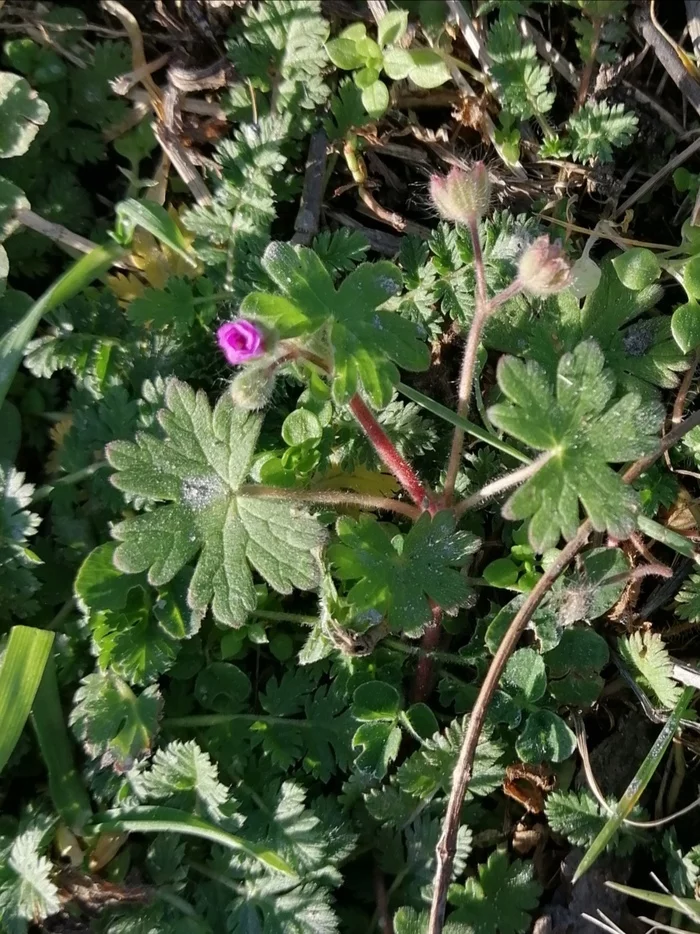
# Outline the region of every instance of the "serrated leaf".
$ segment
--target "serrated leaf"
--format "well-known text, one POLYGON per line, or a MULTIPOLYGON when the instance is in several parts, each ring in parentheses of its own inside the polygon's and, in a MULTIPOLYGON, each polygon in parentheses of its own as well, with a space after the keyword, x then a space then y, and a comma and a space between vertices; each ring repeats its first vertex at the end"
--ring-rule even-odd
POLYGON ((126 312, 129 319, 136 324, 147 324, 157 328, 171 327, 178 332, 184 332, 193 324, 196 316, 195 297, 191 283, 184 279, 170 278, 163 289, 148 288, 138 297, 128 305, 126 312))
POLYGON ((148 687, 137 696, 113 671, 102 673, 95 672, 83 679, 74 699, 74 704, 69 721, 79 739, 84 743, 87 754, 93 758, 100 756, 102 767, 112 766, 118 772, 129 770, 139 757, 148 753, 157 730, 162 707, 162 697, 157 686, 148 687))
POLYGON ((660 635, 647 631, 638 631, 618 640, 618 648, 623 659, 640 685, 648 692, 663 706, 670 709, 674 707, 680 696, 681 686, 671 678, 672 661, 660 635))
POLYGON ((554 547, 562 534, 569 540, 580 525, 579 500, 583 506, 594 528, 624 539, 635 528, 635 514, 639 507, 638 497, 607 464, 639 458, 653 450, 661 416, 659 404, 642 401, 638 394, 630 393, 609 407, 615 385, 613 375, 604 368, 604 358, 597 343, 588 340, 560 359, 554 392, 543 369, 533 361, 526 364, 515 358, 501 358, 498 369, 499 386, 510 402, 494 405, 489 413, 494 424, 537 450, 550 452, 552 456, 537 473, 513 494, 504 507, 504 516, 513 519, 530 519, 528 532, 531 545, 539 551, 554 547))
POLYGON ((276 242, 267 247, 262 261, 265 270, 284 295, 276 295, 254 292, 247 296, 241 307, 241 313, 265 319, 285 338, 314 332, 328 325, 334 352, 333 393, 338 403, 345 403, 362 387, 376 407, 382 407, 390 401, 393 387, 399 378, 397 365, 410 370, 422 370, 428 366, 428 349, 420 339, 420 328, 395 313, 384 310, 380 307, 401 289, 401 274, 398 268, 387 262, 361 264, 345 279, 337 291, 327 270, 313 251, 276 242))
POLYGON ((216 620, 226 626, 240 627, 257 602, 249 563, 280 593, 290 593, 293 587, 312 589, 319 581, 319 549, 324 536, 316 520, 281 501, 260 499, 239 491, 249 470, 262 418, 236 408, 229 393, 223 395, 212 412, 204 392, 195 393, 188 385, 171 378, 166 387, 166 407, 157 416, 166 437, 138 434, 135 442, 116 442, 108 446, 107 457, 117 472, 112 479, 115 486, 132 495, 140 495, 163 504, 148 512, 125 520, 114 527, 112 535, 120 541, 113 560, 119 569, 129 574, 148 571, 148 582, 158 587, 170 581, 183 566, 198 556, 188 591, 188 605, 202 615, 210 604, 216 620))
POLYGON ((486 864, 478 865, 478 878, 467 879, 464 886, 452 885, 449 890, 447 901, 456 908, 450 916, 450 921, 467 924, 474 934, 524 934, 530 924, 530 914, 536 907, 543 888, 535 881, 532 863, 516 860, 510 865, 505 850, 496 850, 490 855, 486 864))
POLYGON ((40 127, 45 124, 49 116, 49 107, 30 86, 24 78, 9 72, 0 72, 0 148, 0 158, 8 158, 20 156, 27 152, 40 127))
POLYGON ((430 621, 432 613, 430 599, 447 611, 464 604, 469 598, 470 590, 458 570, 479 547, 479 540, 467 531, 456 531, 454 517, 446 510, 432 518, 425 512, 404 537, 390 538, 383 526, 365 515, 357 521, 347 518, 338 519, 337 531, 341 543, 329 546, 328 557, 334 567, 334 575, 341 580, 358 580, 348 594, 348 600, 360 610, 374 609, 386 613, 390 625, 396 630, 416 634, 430 621))
POLYGON ((637 115, 626 110, 622 104, 611 105, 604 101, 588 101, 569 119, 569 127, 573 148, 574 158, 584 162, 611 162, 613 157, 612 149, 624 147, 631 143, 637 131, 638 121, 637 115))
POLYGON ((250 680, 246 674, 235 665, 225 662, 212 662, 198 673, 194 687, 195 697, 204 708, 219 713, 234 713, 240 711, 251 690, 250 680))
POLYGON ((174 741, 156 752, 153 758, 151 768, 140 776, 140 783, 146 800, 165 801, 169 806, 198 814, 208 815, 215 820, 219 818, 222 806, 230 797, 229 789, 218 780, 218 769, 207 754, 193 741, 186 742, 174 741))
POLYGON ((51 878, 53 869, 51 862, 41 853, 45 829, 38 826, 31 826, 14 838, 5 852, 0 857, 0 922, 8 934, 26 934, 30 925, 40 922, 60 910, 59 891, 51 878))
MULTIPOLYGON (((554 791, 547 796, 545 811, 550 827, 554 832, 563 835, 573 846, 588 847, 605 825, 608 816, 588 790, 578 791, 554 791)), ((619 835, 608 844, 610 849, 615 851, 620 855, 628 855, 643 839, 642 833, 624 824, 619 835)), ((640 819, 642 815, 638 808, 633 813, 634 819, 640 819)))

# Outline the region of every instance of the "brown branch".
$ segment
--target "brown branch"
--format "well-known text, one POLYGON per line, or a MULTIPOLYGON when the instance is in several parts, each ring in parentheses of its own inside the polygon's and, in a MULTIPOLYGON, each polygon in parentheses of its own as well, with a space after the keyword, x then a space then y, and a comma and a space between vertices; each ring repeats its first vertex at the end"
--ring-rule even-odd
POLYGON ((683 95, 698 114, 700 114, 700 85, 689 72, 674 46, 657 28, 652 20, 649 2, 637 7, 633 19, 634 24, 644 39, 653 49, 660 63, 683 95))
POLYGON ((698 355, 697 351, 693 354, 691 362, 683 377, 675 400, 673 406, 671 420, 673 425, 679 424, 682 420, 687 395, 694 377, 698 362, 698 355))
POLYGON ((327 138, 325 132, 321 129, 312 135, 309 145, 303 188, 298 211, 294 226, 295 232, 291 243, 309 246, 313 238, 318 232, 325 185, 325 173, 327 154, 327 138))
MULTIPOLYGON (((436 866, 428 934, 442 934, 449 881, 451 877, 463 801, 472 773, 476 750, 489 706, 505 667, 518 642, 523 631, 553 584, 586 543, 592 530, 590 521, 586 520, 531 591, 510 625, 493 658, 472 710, 452 778, 452 785, 441 835, 436 848, 436 866)), ((663 439, 654 453, 635 462, 622 476, 623 483, 630 484, 689 431, 700 424, 700 410, 670 431, 663 439)))

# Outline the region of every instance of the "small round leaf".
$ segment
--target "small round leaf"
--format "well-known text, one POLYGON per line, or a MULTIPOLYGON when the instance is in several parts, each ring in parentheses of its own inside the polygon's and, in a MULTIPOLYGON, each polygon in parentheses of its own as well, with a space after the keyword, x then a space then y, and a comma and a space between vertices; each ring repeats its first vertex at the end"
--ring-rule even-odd
POLYGON ((451 74, 449 69, 439 54, 431 49, 421 49, 410 52, 413 62, 413 67, 409 75, 410 79, 417 87, 425 89, 432 89, 440 86, 450 80, 451 74))
POLYGON ((620 280, 628 289, 638 291, 654 283, 660 277, 661 269, 657 256, 649 249, 636 247, 629 250, 614 258, 612 262, 620 280))
POLYGON ((687 262, 683 268, 683 283, 689 297, 696 300, 700 298, 700 255, 695 255, 687 262))
POLYGON ((318 441, 322 436, 323 430, 317 416, 305 409, 297 409, 286 418, 282 427, 282 436, 286 444, 290 446, 297 446, 312 441, 318 441))
POLYGON ((528 719, 524 730, 516 742, 516 753, 524 763, 561 762, 573 754, 576 747, 576 738, 574 734, 564 721, 558 715, 546 710, 539 710, 532 714, 528 719))
POLYGON ((0 177, 0 242, 4 241, 20 225, 16 217, 18 211, 30 209, 30 203, 21 189, 5 178, 0 177))
POLYGON ((0 158, 8 158, 23 155, 28 150, 40 127, 46 123, 49 115, 49 107, 30 86, 24 78, 8 72, 0 72, 0 158))
POLYGON ((406 32, 408 25, 408 11, 404 10, 392 10, 383 16, 378 25, 378 42, 381 47, 399 42, 406 32))
POLYGON ((223 662, 213 662, 200 672, 195 680, 194 694, 199 703, 206 709, 221 713, 234 713, 239 711, 250 692, 251 686, 248 676, 239 668, 231 663, 223 662))
POLYGON ((339 37, 326 43, 326 50, 331 61, 336 67, 346 70, 352 70, 361 67, 364 63, 364 58, 358 51, 356 42, 349 38, 339 37))
POLYGON ((397 690, 390 684, 379 681, 372 681, 359 686, 354 692, 352 710, 352 716, 356 719, 362 721, 371 721, 375 720, 394 721, 398 715, 400 708, 400 696, 397 690))
POLYGON ((483 571, 483 577, 491 586, 499 588, 510 588, 518 581, 519 569, 517 565, 508 558, 500 558, 493 561, 486 566, 483 571))
POLYGON ((694 299, 674 310, 671 322, 671 326, 673 337, 682 351, 687 353, 700 345, 700 306, 694 299))
POLYGON ((365 109, 369 115, 376 118, 382 115, 388 107, 389 103, 389 93, 385 84, 378 80, 362 91, 362 102, 365 109))

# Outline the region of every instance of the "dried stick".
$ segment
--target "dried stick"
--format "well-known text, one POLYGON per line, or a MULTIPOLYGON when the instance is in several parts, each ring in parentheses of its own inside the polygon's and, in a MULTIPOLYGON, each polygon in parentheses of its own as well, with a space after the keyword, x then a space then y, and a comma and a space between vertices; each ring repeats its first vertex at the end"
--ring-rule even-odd
POLYGON ((327 136, 322 128, 312 135, 309 145, 303 188, 298 211, 294 226, 295 231, 291 243, 309 246, 313 238, 318 232, 325 182, 325 171, 327 155, 327 136))
MULTIPOLYGON (((510 625, 493 658, 472 710, 452 778, 452 785, 442 830, 436 849, 436 866, 428 934, 441 934, 443 928, 448 888, 453 865, 463 800, 471 777, 477 745, 491 700, 495 692, 504 669, 523 631, 553 584, 586 543, 592 530, 590 521, 586 520, 530 593, 510 625)), ((700 423, 700 410, 669 431, 654 453, 635 462, 622 476, 623 483, 630 484, 681 438, 700 423)))
POLYGON ((620 217, 638 200, 650 191, 668 175, 685 162, 700 149, 700 138, 698 138, 667 163, 642 185, 615 211, 614 218, 620 217))
POLYGON ((683 378, 673 405, 671 420, 673 425, 679 424, 682 420, 687 395, 696 371, 698 362, 698 351, 693 354, 690 365, 684 374, 683 378))
POLYGON ((635 25, 645 41, 652 47, 659 61, 685 98, 699 115, 700 113, 700 85, 689 71, 679 53, 683 51, 671 43, 667 37, 660 31, 652 20, 651 9, 651 4, 644 4, 636 9, 633 19, 635 25))
POLYGON ((357 493, 352 491, 336 490, 293 489, 271 487, 255 484, 248 484, 241 487, 239 491, 241 495, 262 498, 283 500, 289 502, 326 504, 333 506, 341 506, 345 505, 366 510, 379 510, 390 511, 407 517, 415 521, 420 516, 420 510, 411 504, 384 497, 357 493))
POLYGON ((198 204, 209 205, 212 201, 211 195, 201 175, 193 163, 190 155, 174 133, 162 124, 154 124, 153 132, 161 147, 182 180, 189 189, 198 204))

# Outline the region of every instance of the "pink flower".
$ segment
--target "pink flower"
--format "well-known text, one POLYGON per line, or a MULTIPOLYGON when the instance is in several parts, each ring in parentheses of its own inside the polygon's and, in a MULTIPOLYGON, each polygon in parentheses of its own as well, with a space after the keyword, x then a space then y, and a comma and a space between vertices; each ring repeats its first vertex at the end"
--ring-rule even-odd
POLYGON ((218 344, 229 364, 234 365, 243 364, 265 353, 264 340, 264 335, 261 329, 254 323, 245 319, 238 319, 223 324, 218 328, 217 335, 218 344))
POLYGON ((491 187, 487 169, 482 162, 476 162, 469 171, 454 167, 446 176, 434 175, 430 177, 430 191, 431 199, 440 216, 445 220, 466 224, 475 222, 487 213, 489 206, 491 187))
POLYGON ((539 237, 524 251, 519 260, 519 278, 525 290, 535 296, 544 297, 558 293, 570 285, 572 279, 570 266, 562 248, 561 241, 552 242, 544 235, 539 237))

